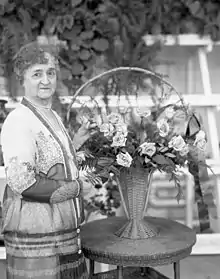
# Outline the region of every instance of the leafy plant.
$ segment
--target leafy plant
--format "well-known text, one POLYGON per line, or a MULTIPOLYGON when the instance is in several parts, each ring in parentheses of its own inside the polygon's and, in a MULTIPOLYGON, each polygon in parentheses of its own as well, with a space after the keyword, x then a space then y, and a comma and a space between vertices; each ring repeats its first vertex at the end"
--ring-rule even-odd
POLYGON ((190 0, 186 1, 172 0, 152 0, 148 1, 140 0, 111 0, 107 1, 99 0, 45 0, 28 0, 3 0, 0 5, 0 70, 9 80, 8 84, 10 94, 15 97, 18 89, 13 75, 11 61, 13 56, 22 45, 42 35, 49 37, 57 36, 59 40, 66 42, 67 48, 61 51, 60 56, 62 80, 67 87, 70 95, 86 80, 97 73, 110 68, 120 66, 135 66, 150 69, 158 62, 156 56, 160 46, 159 42, 153 46, 146 46, 142 38, 144 34, 168 34, 197 33, 201 35, 210 35, 214 41, 220 38, 219 2, 214 0, 190 0))

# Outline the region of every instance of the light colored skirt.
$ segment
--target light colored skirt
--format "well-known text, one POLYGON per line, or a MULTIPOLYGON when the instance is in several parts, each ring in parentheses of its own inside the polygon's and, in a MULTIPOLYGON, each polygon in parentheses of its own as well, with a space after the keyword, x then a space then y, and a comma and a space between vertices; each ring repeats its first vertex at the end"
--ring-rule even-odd
POLYGON ((83 255, 79 250, 78 241, 79 236, 76 230, 70 230, 61 232, 42 234, 27 234, 11 232, 4 233, 4 239, 7 258, 7 279, 31 279, 29 278, 38 279, 88 279, 88 276, 85 259, 83 255))

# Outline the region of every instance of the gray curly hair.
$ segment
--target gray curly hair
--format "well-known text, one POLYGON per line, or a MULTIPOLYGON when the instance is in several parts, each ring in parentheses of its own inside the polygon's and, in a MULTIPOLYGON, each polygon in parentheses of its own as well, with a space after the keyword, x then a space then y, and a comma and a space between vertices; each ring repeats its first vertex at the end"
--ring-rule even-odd
POLYGON ((47 45, 42 45, 40 44, 36 41, 35 41, 23 46, 14 57, 13 59, 14 71, 18 80, 22 83, 23 81, 25 71, 31 66, 35 64, 47 64, 49 60, 46 54, 47 53, 49 53, 52 57, 56 66, 57 71, 59 70, 58 53, 57 49, 52 45, 46 44, 47 45))

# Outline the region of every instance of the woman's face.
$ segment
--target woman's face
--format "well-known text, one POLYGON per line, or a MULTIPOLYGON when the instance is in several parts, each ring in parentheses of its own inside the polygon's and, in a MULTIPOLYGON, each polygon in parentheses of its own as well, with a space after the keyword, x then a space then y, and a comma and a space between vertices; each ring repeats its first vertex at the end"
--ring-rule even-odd
POLYGON ((46 55, 48 59, 48 63, 46 64, 35 64, 27 69, 24 74, 23 86, 24 86, 25 91, 25 95, 29 97, 37 97, 44 100, 49 99, 52 97, 55 91, 56 87, 57 79, 57 75, 55 62, 53 58, 50 54, 46 53, 45 55, 46 55))

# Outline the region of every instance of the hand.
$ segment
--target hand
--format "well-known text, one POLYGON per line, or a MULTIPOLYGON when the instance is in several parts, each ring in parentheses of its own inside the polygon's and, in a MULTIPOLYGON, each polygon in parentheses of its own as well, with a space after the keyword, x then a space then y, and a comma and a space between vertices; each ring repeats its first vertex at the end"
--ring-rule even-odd
POLYGON ((82 124, 81 126, 76 133, 73 138, 73 142, 76 149, 77 150, 93 135, 97 132, 96 127, 97 129, 97 123, 92 120, 86 119, 88 118, 83 118, 82 120, 82 124))
POLYGON ((80 179, 82 183, 82 192, 83 196, 86 196, 92 189, 92 184, 87 177, 83 176, 80 176, 80 179))

